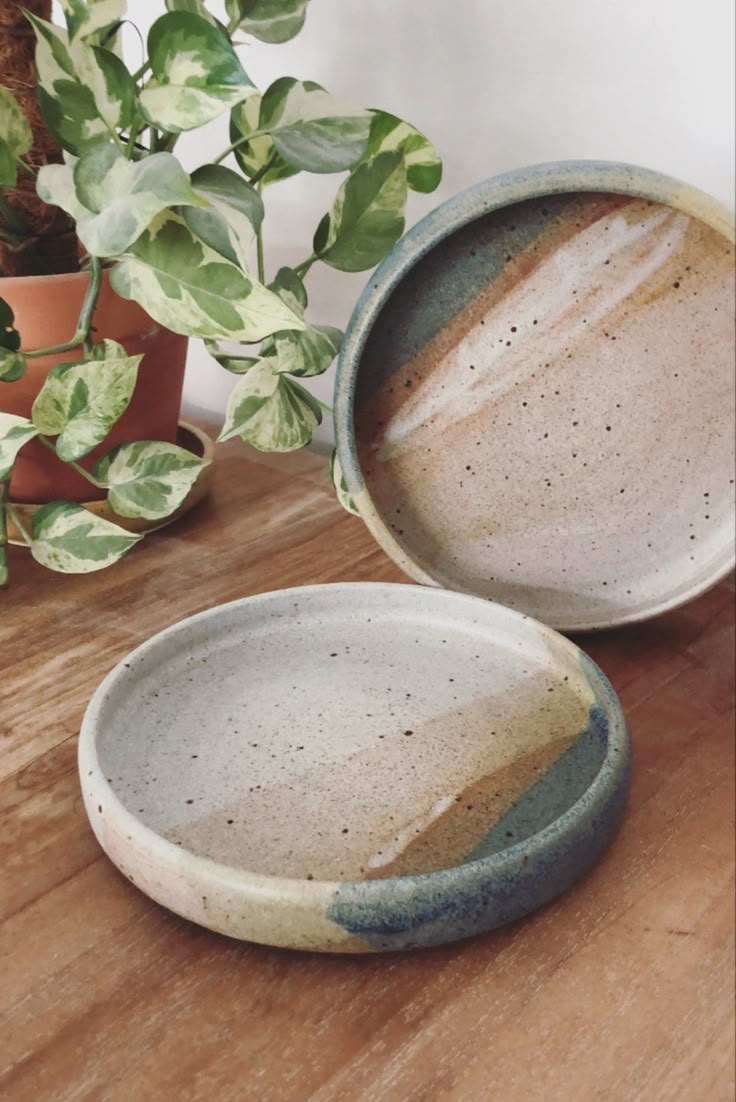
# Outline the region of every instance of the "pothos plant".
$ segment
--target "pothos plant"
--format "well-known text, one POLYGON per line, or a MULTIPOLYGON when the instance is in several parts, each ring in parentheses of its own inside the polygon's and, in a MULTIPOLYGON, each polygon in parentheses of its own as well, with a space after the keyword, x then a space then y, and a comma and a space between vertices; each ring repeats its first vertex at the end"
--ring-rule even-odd
MULTIPOLYGON (((64 209, 74 221, 90 278, 77 329, 67 344, 51 349, 24 350, 10 304, 0 299, 0 379, 9 386, 25 372, 27 357, 82 348, 82 358, 53 367, 27 418, 0 412, 0 583, 7 583, 5 519, 14 512, 7 491, 15 457, 28 440, 39 439, 106 493, 116 515, 161 520, 179 507, 200 471, 201 461, 176 445, 149 441, 118 445, 87 472, 78 462, 103 441, 132 398, 140 358, 91 328, 104 266, 117 295, 137 301, 157 322, 180 334, 202 338, 214 359, 237 376, 219 440, 237 436, 265 451, 290 451, 308 444, 325 408, 303 383, 327 370, 341 346, 342 332, 308 319, 305 277, 317 262, 351 273, 374 267, 403 234, 407 189, 430 193, 439 183, 442 165, 430 142, 412 126, 385 111, 344 106, 319 84, 283 76, 261 93, 246 74, 236 49, 245 34, 273 44, 292 38, 304 24, 308 0, 225 0, 227 24, 215 17, 205 0, 169 0, 148 34, 146 59, 131 73, 120 48, 121 29, 126 21, 126 0, 62 0, 66 28, 27 14, 36 36, 38 99, 43 120, 64 151, 64 163, 45 165, 37 174, 36 191, 44 202, 64 209), (265 189, 300 172, 347 174, 313 235, 311 252, 293 265, 268 274, 264 249, 265 189), (181 134, 204 126, 229 111, 229 144, 211 161, 187 172, 174 151, 181 134)), ((85 573, 114 563, 139 537, 73 503, 55 502, 36 510, 29 531, 13 516, 37 561, 54 570, 85 573)), ((18 173, 33 172, 26 158, 32 139, 28 122, 9 90, 0 87, 0 184, 12 186, 18 173)), ((350 506, 333 457, 333 478, 344 505, 350 506)))

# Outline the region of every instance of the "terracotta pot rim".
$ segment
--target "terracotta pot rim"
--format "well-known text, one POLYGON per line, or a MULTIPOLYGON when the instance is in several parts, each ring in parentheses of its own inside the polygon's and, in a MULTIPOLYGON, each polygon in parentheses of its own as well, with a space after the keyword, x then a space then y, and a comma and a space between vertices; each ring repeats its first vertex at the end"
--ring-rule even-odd
POLYGON ((0 276, 0 287, 7 287, 23 283, 24 287, 35 284, 44 285, 53 282, 59 284, 80 281, 89 281, 90 271, 76 271, 78 272, 59 273, 19 276, 0 276))

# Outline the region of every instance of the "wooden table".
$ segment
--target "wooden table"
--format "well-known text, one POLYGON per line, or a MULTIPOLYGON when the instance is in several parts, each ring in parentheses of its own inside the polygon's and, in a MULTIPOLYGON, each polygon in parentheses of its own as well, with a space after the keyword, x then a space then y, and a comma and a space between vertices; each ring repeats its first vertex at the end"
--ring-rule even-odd
POLYGON ((12 589, 0 597, 0 849, 0 1097, 7 1102, 162 1102, 190 1100, 281 1102, 555 1101, 726 1102, 733 1099, 734 1039, 733 992, 734 862, 733 591, 728 584, 649 624, 585 638, 583 644, 608 673, 630 718, 636 752, 631 802, 620 834, 601 864, 569 893, 534 917, 474 940, 428 951, 391 956, 323 957, 238 943, 189 924, 152 903, 118 873, 98 848, 85 818, 76 773, 76 737, 87 700, 105 672, 138 642, 180 618, 228 599, 284 586, 331 581, 402 579, 359 522, 340 511, 327 486, 325 461, 309 455, 264 458, 235 442, 221 448, 213 493, 193 514, 147 541, 114 569, 85 577, 50 576, 18 549, 12 556, 12 589))

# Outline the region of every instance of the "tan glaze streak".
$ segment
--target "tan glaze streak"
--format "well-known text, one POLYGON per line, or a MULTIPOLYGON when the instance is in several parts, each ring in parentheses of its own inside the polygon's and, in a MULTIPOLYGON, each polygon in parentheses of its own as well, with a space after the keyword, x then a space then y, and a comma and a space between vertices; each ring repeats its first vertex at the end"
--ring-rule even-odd
POLYGON ((716 523, 728 512, 733 493, 727 477, 733 462, 732 398, 733 256, 725 240, 702 223, 643 200, 583 197, 573 213, 569 211, 507 267, 507 271, 358 411, 356 430, 360 460, 370 496, 391 532, 419 566, 440 584, 507 601, 555 624, 565 623, 568 593, 577 608, 636 607, 670 586, 665 560, 678 575, 697 559, 704 566, 719 555, 723 537, 716 523), (604 214, 618 219, 620 245, 607 263, 604 214), (573 250, 564 265, 555 266, 557 249, 567 245, 573 250), (561 296, 560 285, 572 277, 568 296, 561 296), (578 263, 588 275, 576 284, 578 263))
POLYGON ((221 813, 212 813, 163 831, 168 838, 191 851, 255 873, 320 880, 356 880, 430 871, 451 866, 470 852, 542 770, 570 746, 587 725, 592 695, 584 678, 550 684, 538 669, 522 689, 481 699, 459 711, 417 722, 410 736, 397 730, 352 754, 247 793, 229 812, 234 824, 226 826, 221 813), (519 710, 521 695, 528 706, 519 710))
MULTIPOLYGON (((512 763, 483 777, 456 796, 450 807, 402 851, 397 858, 377 871, 370 871, 367 877, 414 875, 462 864, 469 854, 495 824, 565 751, 575 742, 579 732, 572 736, 568 733, 545 745, 518 756, 512 763)), ((509 839, 510 846, 515 839, 509 839)))
MULTIPOLYGON (((582 206, 569 218, 560 218, 549 224, 545 231, 525 249, 512 256, 496 279, 485 287, 453 318, 451 323, 434 336, 416 356, 407 361, 400 371, 358 409, 356 416, 356 435, 362 461, 370 455, 368 449, 375 446, 375 424, 387 424, 399 409, 415 395, 415 387, 425 385, 446 357, 466 335, 479 326, 487 313, 501 302, 516 287, 531 278, 542 261, 581 230, 603 219, 632 201, 625 196, 599 196, 595 203, 582 206)), ((513 216, 509 215, 508 221, 513 223, 513 216)))

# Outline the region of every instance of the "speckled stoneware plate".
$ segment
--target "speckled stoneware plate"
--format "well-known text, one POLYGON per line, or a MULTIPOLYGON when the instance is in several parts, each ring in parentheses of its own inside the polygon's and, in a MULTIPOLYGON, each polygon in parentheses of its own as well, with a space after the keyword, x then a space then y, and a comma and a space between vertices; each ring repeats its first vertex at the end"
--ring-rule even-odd
POLYGON ((604 675, 577 647, 545 626, 506 608, 465 595, 420 587, 368 583, 318 586, 261 595, 212 609, 176 625, 141 646, 115 668, 95 694, 84 718, 79 747, 80 776, 86 809, 99 842, 119 869, 152 898, 193 921, 232 936, 274 945, 329 951, 361 952, 426 946, 473 935, 525 914, 561 893, 599 858, 616 830, 625 802, 629 771, 629 736, 620 705, 604 675))
POLYGON ((576 162, 539 166, 492 179, 443 204, 414 228, 374 274, 354 313, 341 355, 335 394, 339 457, 347 485, 369 529, 392 558, 416 580, 495 599, 566 631, 598 629, 649 617, 693 598, 734 566, 734 295, 732 219, 716 202, 688 186, 644 169, 608 163, 576 162))

